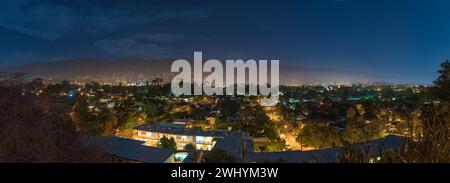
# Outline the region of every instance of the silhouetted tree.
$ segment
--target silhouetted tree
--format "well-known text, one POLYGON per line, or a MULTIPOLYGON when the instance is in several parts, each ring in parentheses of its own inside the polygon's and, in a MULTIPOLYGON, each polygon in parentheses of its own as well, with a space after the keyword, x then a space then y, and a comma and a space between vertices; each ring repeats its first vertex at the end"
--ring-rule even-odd
POLYGON ((189 151, 195 151, 196 149, 194 145, 192 144, 187 144, 184 146, 184 150, 189 151))
POLYGON ((442 63, 441 66, 440 70, 437 72, 440 74, 437 80, 434 81, 435 86, 434 86, 433 90, 433 94, 440 100, 448 102, 450 102, 450 63, 448 59, 442 63))
POLYGON ((204 158, 204 162, 207 163, 236 163, 237 161, 234 157, 229 155, 226 151, 219 149, 213 149, 213 150, 206 154, 204 158))
POLYGON ((158 144, 158 147, 169 149, 173 150, 174 152, 176 149, 176 143, 174 139, 172 138, 170 138, 170 139, 164 136, 164 137, 161 138, 158 144))
POLYGON ((74 126, 67 113, 59 112, 58 106, 51 106, 45 110, 41 107, 35 95, 21 93, 23 86, 0 86, 0 114, 1 118, 0 123, 0 162, 100 162, 104 160, 102 153, 94 149, 84 147, 80 142, 80 138, 76 131, 74 126))
POLYGON ((114 113, 108 110, 106 110, 101 113, 99 118, 96 124, 96 131, 97 135, 108 136, 113 135, 118 124, 118 120, 114 113))
POLYGON ((86 129, 88 125, 89 115, 89 110, 88 105, 87 98, 83 96, 79 96, 76 101, 74 105, 73 110, 72 117, 77 126, 77 129, 86 129))
POLYGON ((318 148, 327 148, 341 146, 343 145, 340 135, 336 128, 323 124, 314 123, 311 123, 307 124, 300 130, 296 140, 303 145, 306 146, 318 148))

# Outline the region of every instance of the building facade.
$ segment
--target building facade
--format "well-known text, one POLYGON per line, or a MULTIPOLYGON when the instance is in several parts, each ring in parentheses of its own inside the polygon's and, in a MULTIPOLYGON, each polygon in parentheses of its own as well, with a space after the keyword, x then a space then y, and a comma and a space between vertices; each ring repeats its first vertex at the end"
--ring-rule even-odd
POLYGON ((160 139, 164 137, 168 138, 172 138, 175 140, 178 150, 183 150, 186 145, 191 144, 198 150, 210 150, 214 147, 215 143, 213 134, 208 132, 190 129, 171 127, 160 125, 142 125, 134 128, 133 139, 143 141, 145 141, 145 145, 150 146, 156 147, 160 141, 160 139))

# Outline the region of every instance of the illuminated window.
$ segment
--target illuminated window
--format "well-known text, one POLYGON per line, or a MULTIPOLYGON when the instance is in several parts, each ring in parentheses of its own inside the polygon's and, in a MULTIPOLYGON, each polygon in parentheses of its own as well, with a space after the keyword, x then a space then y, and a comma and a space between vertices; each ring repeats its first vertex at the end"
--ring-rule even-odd
POLYGON ((211 145, 197 144, 195 145, 197 146, 195 146, 197 150, 211 150, 212 148, 212 146, 211 145))
POLYGON ((204 138, 206 137, 198 136, 196 138, 196 143, 204 143, 206 139, 204 138))
POLYGON ((183 141, 187 141, 188 140, 187 136, 181 136, 181 140, 183 141))

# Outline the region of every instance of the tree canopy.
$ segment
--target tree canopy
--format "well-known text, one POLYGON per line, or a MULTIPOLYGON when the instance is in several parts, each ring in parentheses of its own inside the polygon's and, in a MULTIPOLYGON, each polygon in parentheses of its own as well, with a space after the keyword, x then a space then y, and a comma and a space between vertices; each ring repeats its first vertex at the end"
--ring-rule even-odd
POLYGON ((170 138, 170 139, 164 136, 164 137, 161 138, 158 144, 158 147, 169 149, 173 150, 174 152, 176 149, 176 143, 174 139, 175 138, 170 138))
POLYGON ((235 163, 238 161, 232 156, 228 155, 226 151, 219 149, 213 149, 213 150, 209 152, 209 153, 205 155, 204 160, 205 163, 235 163))

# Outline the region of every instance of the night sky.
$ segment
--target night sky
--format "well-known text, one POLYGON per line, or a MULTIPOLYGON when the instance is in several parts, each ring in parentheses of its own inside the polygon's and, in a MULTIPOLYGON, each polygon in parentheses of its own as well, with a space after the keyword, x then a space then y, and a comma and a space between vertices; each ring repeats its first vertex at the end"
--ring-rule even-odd
POLYGON ((441 62, 450 56, 450 0, 349 0, 273 1, 269 2, 255 1, 159 1, 124 1, 92 0, 88 1, 32 0, 0 0, 0 66, 17 66, 25 63, 50 61, 84 57, 110 59, 128 57, 153 58, 192 58, 194 50, 203 52, 205 57, 220 59, 279 59, 281 64, 302 66, 308 68, 320 68, 345 70, 370 73, 389 78, 393 81, 428 84, 437 77, 436 72, 441 62))

